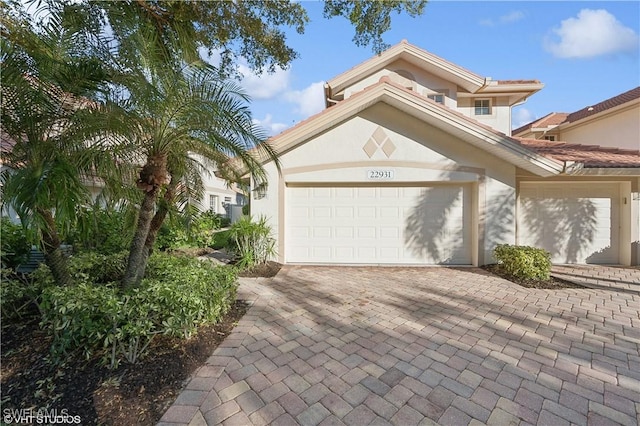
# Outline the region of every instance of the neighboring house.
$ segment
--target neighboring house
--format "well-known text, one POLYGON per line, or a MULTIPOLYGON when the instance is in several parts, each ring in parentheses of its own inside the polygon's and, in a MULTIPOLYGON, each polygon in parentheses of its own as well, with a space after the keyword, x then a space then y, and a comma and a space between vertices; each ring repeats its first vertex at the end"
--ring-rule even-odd
MULTIPOLYGON (((247 203, 246 197, 241 189, 234 184, 228 184, 227 181, 216 176, 214 172, 201 173, 203 188, 203 199, 199 201, 198 206, 201 211, 210 211, 231 218, 238 215, 232 215, 232 209, 239 208, 247 203)), ((94 201, 99 196, 105 186, 99 178, 85 177, 84 182, 94 201)), ((4 130, 0 130, 0 151, 4 152, 11 149, 15 143, 4 130)), ((18 222, 19 218, 14 210, 0 201, 0 214, 4 217, 8 217, 14 222, 18 222)), ((8 168, 0 162, 0 173, 8 168)))
POLYGON ((215 172, 201 174, 204 190, 203 198, 200 202, 200 211, 210 211, 231 218, 235 219, 237 215, 231 213, 233 208, 240 208, 247 203, 247 198, 242 191, 236 184, 231 184, 216 175, 215 172))
POLYGON ((637 130, 623 146, 636 148, 633 151, 510 137, 511 107, 522 102, 544 86, 536 80, 497 81, 477 75, 404 41, 325 83, 327 109, 276 136, 270 141, 280 154, 281 172, 269 160, 264 161, 271 180, 267 190, 253 192, 251 213, 268 217, 277 241, 278 260, 282 263, 404 265, 480 265, 493 262, 492 250, 499 243, 524 244, 547 248, 557 263, 606 263, 627 265, 640 263, 638 246, 640 239, 640 156, 637 130))
POLYGON ((639 123, 640 111, 640 86, 596 104, 571 113, 552 113, 512 131, 512 135, 525 138, 575 143, 636 150, 640 149, 639 123))

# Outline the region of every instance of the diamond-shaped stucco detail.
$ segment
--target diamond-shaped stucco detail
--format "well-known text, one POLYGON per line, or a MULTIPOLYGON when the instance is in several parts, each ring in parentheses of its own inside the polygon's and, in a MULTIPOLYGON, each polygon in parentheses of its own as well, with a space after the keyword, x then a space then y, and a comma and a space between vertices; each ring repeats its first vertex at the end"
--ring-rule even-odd
POLYGON ((382 146, 382 149, 386 156, 389 158, 392 154, 395 151, 396 147, 391 140, 387 139, 386 143, 382 146))
POLYGON ((372 140, 374 139, 369 139, 365 145, 364 145, 363 149, 370 159, 378 149, 378 145, 372 140))
POLYGON ((387 136, 383 129, 379 126, 375 131, 372 136, 372 138, 378 145, 382 145, 387 137, 387 136))

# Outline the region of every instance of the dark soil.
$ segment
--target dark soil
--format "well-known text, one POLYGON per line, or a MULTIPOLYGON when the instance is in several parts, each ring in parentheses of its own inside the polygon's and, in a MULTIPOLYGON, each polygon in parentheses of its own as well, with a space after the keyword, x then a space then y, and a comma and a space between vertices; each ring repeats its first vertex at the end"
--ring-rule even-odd
POLYGON ((504 273, 500 270, 496 264, 486 265, 481 267, 493 274, 527 288, 548 289, 585 288, 584 286, 565 280, 551 276, 548 280, 521 279, 504 273))
POLYGON ((32 312, 32 321, 3 322, 1 335, 2 391, 2 409, 48 409, 67 410, 68 415, 80 416, 82 425, 154 425, 173 402, 192 373, 210 357, 216 347, 227 336, 247 310, 247 304, 238 300, 221 322, 215 325, 200 327, 196 335, 187 340, 160 336, 152 342, 146 356, 135 365, 123 363, 116 370, 110 370, 100 364, 98 359, 86 360, 80 353, 63 367, 55 367, 48 361, 51 338, 37 326, 37 312, 32 312))

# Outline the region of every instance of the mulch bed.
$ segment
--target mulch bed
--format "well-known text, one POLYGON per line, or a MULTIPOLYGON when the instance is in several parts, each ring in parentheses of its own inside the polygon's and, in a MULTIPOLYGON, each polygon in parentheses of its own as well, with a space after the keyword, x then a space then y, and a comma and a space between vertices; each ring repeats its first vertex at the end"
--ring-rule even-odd
POLYGON ((585 287, 575 283, 552 276, 547 280, 531 280, 518 278, 505 274, 499 269, 497 265, 493 264, 491 265, 483 265, 481 268, 490 272, 493 274, 527 288, 546 289, 562 289, 573 288, 584 289, 585 287))
MULTIPOLYGON (((80 355, 61 367, 54 367, 48 361, 51 339, 40 329, 36 320, 2 324, 0 355, 2 366, 2 409, 48 409, 67 410, 68 415, 81 417, 81 425, 154 425, 173 402, 192 373, 201 366, 230 332, 249 307, 245 303, 238 300, 221 322, 213 326, 200 327, 196 335, 187 340, 159 337, 152 343, 146 356, 135 365, 121 364, 116 370, 109 370, 100 364, 98 359, 85 360, 80 355)), ((32 318, 37 318, 35 311, 32 318)))
POLYGON ((273 277, 279 272, 282 267, 282 264, 273 261, 269 261, 264 264, 258 265, 248 270, 243 271, 239 273, 239 276, 244 277, 250 277, 254 278, 259 277, 273 277))

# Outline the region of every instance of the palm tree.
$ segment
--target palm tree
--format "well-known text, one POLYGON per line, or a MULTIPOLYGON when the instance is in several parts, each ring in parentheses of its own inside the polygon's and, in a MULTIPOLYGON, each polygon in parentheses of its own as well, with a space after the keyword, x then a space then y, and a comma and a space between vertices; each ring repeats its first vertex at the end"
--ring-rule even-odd
POLYGON ((79 206, 92 201, 83 179, 113 168, 112 155, 118 151, 105 143, 104 132, 105 124, 104 105, 94 100, 101 91, 109 77, 103 66, 103 62, 93 47, 93 41, 86 34, 64 30, 58 14, 52 14, 47 25, 36 31, 28 25, 3 17, 2 22, 2 36, 0 47, 2 74, 1 98, 2 102, 1 124, 3 136, 2 163, 6 168, 2 174, 3 203, 10 205, 19 215, 24 227, 30 230, 41 249, 57 283, 65 285, 70 283, 65 257, 60 249, 63 236, 75 223, 79 206))
MULTIPOLYGON (((139 75, 127 84, 126 100, 119 102, 128 113, 127 138, 139 149, 143 165, 140 171, 137 185, 143 195, 123 283, 125 287, 137 285, 143 277, 148 257, 158 231, 167 213, 167 205, 172 203, 182 180, 197 166, 194 162, 194 155, 206 159, 219 167, 224 167, 232 156, 259 183, 266 183, 266 176, 259 159, 264 154, 277 161, 277 155, 265 140, 264 135, 252 122, 247 104, 248 98, 237 84, 221 79, 217 69, 198 61, 187 65, 173 67, 168 65, 139 75), (164 202, 158 204, 161 194, 164 202)), ((232 174, 234 170, 225 171, 232 174)))

